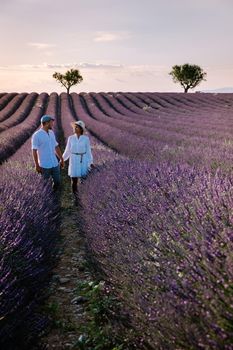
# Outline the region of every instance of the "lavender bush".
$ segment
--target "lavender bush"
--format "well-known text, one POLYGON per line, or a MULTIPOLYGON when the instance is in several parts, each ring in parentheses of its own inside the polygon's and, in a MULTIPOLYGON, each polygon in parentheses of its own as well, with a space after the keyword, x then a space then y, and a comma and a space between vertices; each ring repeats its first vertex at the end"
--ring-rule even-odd
POLYGON ((231 132, 233 95, 158 93, 109 93, 60 94, 40 94, 32 105, 32 94, 0 94, 0 127, 2 131, 0 145, 0 162, 11 159, 1 166, 0 212, 1 234, 0 265, 1 269, 0 332, 0 347, 15 350, 25 343, 29 344, 33 337, 43 329, 45 321, 37 312, 37 307, 54 262, 58 212, 58 203, 42 179, 33 172, 30 153, 30 136, 38 126, 42 112, 56 116, 61 112, 61 122, 56 118, 54 130, 58 136, 62 129, 66 139, 72 133, 71 122, 81 118, 87 125, 96 166, 80 189, 83 225, 88 247, 97 268, 101 270, 113 291, 121 298, 131 318, 131 323, 143 339, 142 349, 183 349, 232 350, 233 333, 232 283, 233 279, 232 260, 232 178, 233 146, 231 132))
POLYGON ((233 204, 232 180, 219 173, 212 177, 209 172, 185 166, 168 166, 164 164, 157 167, 147 163, 123 160, 114 163, 89 177, 83 186, 80 195, 84 225, 88 246, 98 265, 111 285, 116 288, 131 316, 131 320, 135 327, 144 337, 145 346, 155 349, 232 349, 233 330, 232 284, 233 276, 232 251, 233 245, 231 209, 233 204))
MULTIPOLYGON (((25 98, 21 105, 17 107, 16 111, 8 117, 5 121, 0 123, 0 132, 1 132, 22 122, 27 116, 35 104, 35 101, 38 96, 38 94, 36 93, 32 93, 25 97, 25 98)), ((17 100, 17 105, 15 101, 14 106, 14 107, 17 106, 18 102, 17 100)), ((12 111, 12 109, 10 105, 8 110, 12 111)), ((22 99, 21 95, 16 97, 21 97, 20 101, 22 99)))
MULTIPOLYGON (((59 221, 59 204, 57 199, 51 191, 51 184, 46 184, 39 175, 34 173, 31 155, 31 142, 29 138, 22 147, 5 163, 0 168, 1 185, 0 196, 0 223, 1 227, 0 272, 0 348, 12 350, 30 349, 49 321, 38 310, 54 266, 57 258, 56 244, 58 239, 59 221)), ((50 94, 46 112, 55 115, 57 108, 58 94, 50 94)))
POLYGON ((1 226, 1 239, 0 268, 1 274, 0 295, 1 293, 0 308, 1 313, 0 322, 0 344, 4 345, 14 343, 14 339, 36 336, 38 324, 34 324, 34 333, 29 333, 29 324, 32 329, 32 321, 31 317, 35 317, 35 311, 54 262, 55 255, 54 248, 57 239, 58 219, 58 206, 56 200, 51 192, 50 185, 46 186, 40 177, 35 175, 29 168, 28 163, 21 160, 19 167, 15 167, 15 162, 2 166, 1 171, 0 222, 1 226))
MULTIPOLYGON (((25 93, 20 93, 22 94, 18 94, 12 99, 10 101, 5 107, 5 108, 1 108, 1 106, 3 107, 1 101, 3 100, 0 100, 0 122, 4 121, 6 119, 10 116, 16 111, 27 96, 29 94, 25 93)), ((8 99, 10 96, 11 98, 11 94, 7 94, 8 99)))
POLYGON ((69 136, 73 133, 72 124, 76 119, 75 118, 72 112, 71 107, 71 102, 69 97, 70 96, 65 93, 63 93, 60 95, 61 103, 61 122, 62 128, 64 135, 65 139, 67 140, 69 136))
POLYGON ((59 116, 59 97, 57 93, 54 92, 49 95, 49 98, 45 113, 46 114, 53 116, 55 120, 54 123, 53 130, 56 136, 57 140, 60 138, 61 130, 59 116))
POLYGON ((4 109, 7 105, 17 94, 18 93, 7 93, 3 95, 0 100, 0 119, 2 119, 2 114, 4 114, 4 109))
POLYGON ((38 126, 40 122, 40 118, 42 115, 48 100, 48 93, 43 93, 38 96, 35 104, 26 119, 21 124, 8 129, 1 133, 0 146, 0 164, 16 151, 26 140, 38 126))
MULTIPOLYGON (((109 105, 109 112, 104 115, 99 106, 89 99, 86 93, 79 95, 72 92, 71 96, 74 110, 76 114, 77 118, 84 120, 89 130, 103 142, 121 154, 132 159, 147 159, 153 161, 168 161, 174 163, 179 163, 202 166, 208 166, 212 171, 216 171, 217 167, 222 167, 226 173, 231 171, 233 156, 233 146, 229 129, 231 124, 232 114, 227 105, 225 112, 221 114, 217 113, 212 115, 202 112, 201 108, 198 116, 194 113, 190 116, 186 116, 186 122, 180 122, 181 117, 175 114, 167 119, 158 122, 159 118, 154 120, 154 127, 149 126, 148 121, 140 120, 145 125, 135 126, 136 119, 130 124, 127 122, 110 117, 111 109, 109 105), (203 128, 202 123, 204 117, 206 124, 209 119, 209 128, 204 128, 208 131, 202 132, 203 128), (221 117, 223 118, 221 123, 215 122, 221 117), (212 126, 211 122, 213 116, 214 121, 212 126)), ((173 104, 173 111, 176 111, 173 104)))

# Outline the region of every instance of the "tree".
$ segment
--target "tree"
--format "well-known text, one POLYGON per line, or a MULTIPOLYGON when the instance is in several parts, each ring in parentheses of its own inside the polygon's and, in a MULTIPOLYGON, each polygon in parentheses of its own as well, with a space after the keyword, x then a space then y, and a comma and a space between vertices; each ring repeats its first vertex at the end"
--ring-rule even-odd
POLYGON ((70 88, 75 85, 82 82, 83 80, 83 78, 80 73, 79 70, 75 69, 70 69, 64 74, 63 74, 56 72, 53 74, 53 78, 54 78, 59 82, 60 82, 62 86, 64 86, 67 90, 67 94, 69 94, 70 88))
POLYGON ((198 85, 203 81, 207 80, 205 78, 207 74, 200 66, 196 65, 185 64, 183 65, 176 65, 172 67, 172 71, 169 73, 172 77, 174 82, 176 83, 180 83, 183 87, 184 88, 184 92, 187 93, 189 89, 193 89, 194 88, 198 85))

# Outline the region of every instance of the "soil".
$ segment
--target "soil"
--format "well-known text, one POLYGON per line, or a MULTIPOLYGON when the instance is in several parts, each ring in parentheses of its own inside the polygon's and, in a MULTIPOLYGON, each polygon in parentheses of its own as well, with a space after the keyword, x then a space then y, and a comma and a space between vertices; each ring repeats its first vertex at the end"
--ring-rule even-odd
MULTIPOLYGON (((67 349, 71 349, 81 334, 80 329, 81 325, 88 321, 85 311, 85 303, 78 299, 77 288, 78 282, 87 281, 92 281, 91 273, 88 269, 84 238, 80 235, 78 220, 78 207, 74 202, 71 192, 69 180, 65 174, 62 182, 63 186, 61 190, 61 230, 60 234, 62 239, 61 248, 62 251, 52 279, 50 296, 46 303, 46 308, 51 317, 52 326, 48 334, 41 339, 42 345, 40 346, 44 349, 54 349, 58 350, 67 349)), ((67 173, 64 169, 63 173, 67 173)))

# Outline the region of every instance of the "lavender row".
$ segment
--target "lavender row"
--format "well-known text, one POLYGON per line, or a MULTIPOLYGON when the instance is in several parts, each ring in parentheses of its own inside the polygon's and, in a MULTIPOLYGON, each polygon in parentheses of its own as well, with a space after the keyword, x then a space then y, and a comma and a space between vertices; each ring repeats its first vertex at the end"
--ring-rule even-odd
MULTIPOLYGON (((195 134, 192 127, 191 131, 189 124, 187 129, 178 117, 175 126, 169 126, 169 121, 165 123, 164 119, 155 119, 150 121, 139 118, 129 119, 128 117, 120 114, 107 105, 102 96, 93 93, 89 94, 81 94, 86 103, 91 115, 96 119, 118 128, 129 132, 133 134, 143 136, 147 138, 152 138, 159 139, 167 143, 177 143, 181 144, 183 140, 186 141, 188 135, 189 142, 195 142, 203 137, 203 141, 209 143, 209 139, 211 135, 215 136, 215 139, 224 139, 228 138, 231 139, 231 134, 229 130, 229 125, 227 125, 225 129, 220 132, 218 129, 218 134, 216 137, 216 127, 212 130, 207 129, 203 130, 203 125, 200 126, 200 131, 195 130, 195 134), (180 125, 180 131, 178 128, 180 125)), ((194 120, 193 116, 192 120, 194 120)))
MULTIPOLYGON (((189 137, 183 138, 182 143, 178 138, 175 147, 172 141, 172 135, 165 140, 166 134, 165 135, 164 140, 153 140, 121 130, 102 122, 98 121, 91 117, 83 104, 80 96, 74 93, 75 94, 71 94, 73 102, 74 109, 79 119, 83 119, 90 131, 100 139, 100 140, 119 153, 132 159, 144 159, 156 161, 167 161, 175 163, 187 163, 193 165, 206 166, 215 171, 217 167, 222 167, 226 171, 230 171, 233 158, 233 145, 231 141, 226 140, 219 142, 213 138, 204 142, 202 138, 194 135, 193 139, 195 143, 190 142, 189 137)), ((161 132, 161 139, 163 134, 161 132)))
POLYGON ((117 97, 119 94, 100 93, 99 95, 105 99, 117 112, 123 115, 125 115, 129 117, 136 118, 137 116, 142 117, 143 114, 143 116, 146 118, 151 118, 150 114, 145 112, 143 109, 142 109, 136 113, 126 106, 120 102, 117 98, 117 97), (142 112, 142 116, 141 113, 141 111, 142 112))
POLYGON ((8 93, 4 95, 3 95, 0 100, 0 117, 1 119, 2 111, 5 107, 17 94, 18 93, 8 93))
POLYGON ((54 92, 49 95, 49 98, 45 113, 46 114, 53 116, 55 121, 54 122, 53 130, 55 134, 57 139, 59 139, 61 131, 60 128, 59 120, 58 116, 59 112, 59 97, 57 93, 55 92, 54 92))
MULTIPOLYGON (((225 259, 224 250, 217 254, 220 245, 227 246, 228 254, 232 248, 232 238, 228 239, 229 233, 226 229, 231 230, 232 222, 227 221, 231 206, 231 192, 232 182, 219 174, 213 179, 209 173, 202 173, 194 169, 180 167, 177 171, 167 166, 155 169, 154 174, 158 173, 160 182, 153 189, 154 180, 147 184, 144 172, 149 176, 151 172, 151 164, 135 163, 134 171, 129 172, 132 162, 113 166, 107 171, 102 170, 101 174, 94 174, 90 181, 96 181, 92 187, 88 187, 89 180, 85 183, 81 197, 83 201, 87 200, 83 215, 86 219, 85 224, 94 218, 90 225, 85 225, 90 248, 105 274, 109 276, 110 284, 116 286, 125 301, 126 307, 130 304, 132 318, 135 322, 135 327, 145 335, 145 343, 157 348, 172 349, 180 347, 188 349, 204 348, 219 349, 232 349, 231 344, 232 334, 230 330, 232 315, 232 307, 227 307, 222 312, 222 301, 226 307, 230 302, 229 286, 232 279, 232 269, 226 277, 223 272, 231 267, 231 258, 225 259), (152 228, 152 237, 145 241, 146 233, 148 238, 148 216, 143 221, 143 207, 145 216, 149 214, 156 223, 152 228), (158 244, 158 234, 169 233, 170 243, 164 236, 159 247, 154 251, 158 244), (157 282, 160 289, 153 299, 149 300, 150 292, 154 292, 154 283, 150 282, 157 282), (199 261, 201 257, 205 268, 197 286, 196 283, 200 273, 199 261), (131 227, 135 227, 136 236, 127 234, 131 227), (183 257, 179 252, 187 254, 186 265, 182 265, 183 257), (177 225, 182 234, 186 235, 184 241, 177 233, 177 225), (95 231, 91 225, 95 225, 99 217, 101 221, 95 231), (184 285, 180 281, 184 274, 180 267, 185 271, 184 285), (213 308, 209 301, 216 295, 213 308), (134 291, 134 282, 138 285, 139 291, 134 291), (163 269, 159 275, 160 266, 173 268, 163 269), (158 310, 153 308, 158 298, 158 310), (109 198, 106 192, 106 187, 110 189, 109 198), (228 290, 220 294, 223 286, 228 290), (213 256, 216 263, 212 270, 213 256), (179 256, 171 260, 177 251, 179 256), (213 295, 206 295, 210 289, 213 295), (196 254, 190 246, 192 242, 196 254), (131 192, 129 196, 127 191, 130 187, 131 192), (144 256, 148 257, 144 265, 144 256), (148 270, 152 269, 152 274, 148 274, 148 270), (219 291, 215 288, 220 283, 219 291), (125 185, 121 187, 122 182, 126 181, 125 185), (161 261, 156 260, 157 254, 161 261), (104 240, 102 234, 107 234, 104 240), (147 283, 147 273, 150 278, 147 283), (185 280, 190 275, 190 281, 185 280), (186 302, 187 294, 190 300, 186 302), (220 233, 217 238, 213 235, 220 233), (196 294, 200 299, 195 300, 196 294), (214 238, 210 241, 212 233, 214 238), (166 326, 172 323, 171 327, 166 326), (181 224, 181 229, 177 224, 181 224), (206 237, 202 237, 206 232, 206 237)), ((85 111, 80 103, 78 111, 80 117, 85 111)))
POLYGON ((55 203, 49 186, 45 186, 41 178, 30 171, 26 162, 20 160, 20 167, 16 168, 10 165, 1 170, 1 197, 0 204, 2 209, 0 216, 1 229, 0 280, 0 290, 1 294, 0 307, 1 318, 0 319, 0 345, 4 348, 11 348, 9 344, 16 345, 19 338, 25 337, 25 342, 30 337, 37 336, 37 332, 42 330, 44 326, 44 320, 40 318, 36 321, 36 309, 41 298, 44 288, 48 281, 48 276, 54 263, 54 246, 57 238, 58 210, 56 203, 55 203))
MULTIPOLYGON (((10 128, 24 121, 24 120, 30 112, 33 107, 35 104, 36 99, 39 95, 36 93, 32 93, 27 96, 23 98, 23 101, 21 105, 18 105, 15 101, 15 105, 16 111, 11 115, 4 121, 0 123, 0 132, 1 132, 10 128)), ((21 98, 20 101, 21 103, 21 98)))
POLYGON ((193 103, 187 103, 185 98, 179 97, 175 98, 171 97, 167 94, 160 96, 156 94, 151 95, 139 94, 127 94, 127 98, 142 107, 145 100, 151 108, 146 109, 152 113, 154 104, 156 104, 163 108, 172 113, 175 109, 181 116, 185 117, 189 114, 199 114, 201 108, 201 112, 209 112, 213 110, 213 107, 217 111, 224 111, 226 108, 222 108, 222 104, 218 105, 212 105, 206 106, 205 100, 201 101, 197 101, 193 103))
POLYGON ((187 113, 188 109, 184 108, 185 116, 177 115, 177 108, 178 107, 174 106, 169 109, 171 113, 166 116, 167 110, 166 108, 166 113, 160 113, 155 120, 156 127, 163 128, 167 130, 174 131, 179 131, 179 132, 190 136, 195 135, 209 138, 213 136, 216 138, 221 139, 231 138, 230 130, 233 125, 233 119, 232 121, 233 114, 231 109, 218 111, 212 105, 207 112, 201 103, 198 106, 198 110, 189 115, 187 113))
POLYGON ((40 122, 40 118, 45 108, 48 98, 48 93, 41 93, 38 97, 36 102, 31 111, 27 117, 24 122, 5 131, 1 133, 0 148, 0 164, 5 160, 11 155, 16 152, 16 151, 26 140, 38 126, 40 122))
MULTIPOLYGON (((22 94, 18 94, 12 99, 10 101, 2 110, 1 108, 0 115, 0 122, 2 122, 14 113, 19 107, 28 94, 26 93, 20 93, 22 94)), ((6 94, 9 95, 11 96, 11 94, 6 94)), ((0 102, 1 104, 1 100, 0 102)))
MULTIPOLYGON (((131 101, 130 97, 129 99, 125 93, 115 93, 113 94, 114 98, 115 98, 128 109, 136 114, 147 116, 151 114, 151 111, 146 108, 144 108, 144 104, 143 104, 138 101, 136 103, 134 95, 131 101)), ((173 114, 176 110, 181 116, 184 112, 182 108, 180 111, 179 106, 173 105, 172 107, 173 111, 172 109, 173 114)), ((162 106, 166 107, 167 110, 171 109, 171 105, 166 102, 166 99, 163 98, 162 101, 162 106)), ((156 111, 152 110, 152 114, 156 113, 156 111)), ((188 110, 186 107, 186 112, 187 114, 188 110)))
MULTIPOLYGON (((147 126, 163 133, 163 130, 168 131, 182 135, 205 137, 209 138, 212 135, 218 138, 222 138, 226 139, 226 137, 231 138, 230 128, 232 127, 232 112, 218 114, 212 107, 211 114, 203 111, 202 106, 199 106, 199 113, 182 116, 177 113, 177 108, 175 107, 162 109, 151 117, 143 117, 135 114, 132 118, 129 109, 127 115, 127 109, 122 110, 117 104, 116 99, 106 94, 97 94, 91 93, 90 95, 96 102, 104 113, 113 118, 117 118, 119 120, 127 121, 133 124, 141 125, 142 127, 147 126), (218 132, 216 136, 216 128, 218 132)), ((88 94, 80 94, 84 96, 88 94)), ((171 138, 174 135, 170 135, 171 138)))
MULTIPOLYGON (((223 126, 224 131, 228 130, 224 127, 232 127, 232 109, 229 105, 226 109, 224 106, 224 104, 222 101, 221 108, 217 108, 214 104, 214 100, 211 101, 211 104, 206 111, 205 106, 205 101, 204 99, 201 101, 197 102, 198 109, 194 114, 193 112, 193 117, 192 124, 189 126, 195 129, 196 125, 200 124, 204 128, 209 128, 218 127, 219 132, 223 126), (197 121, 197 123, 194 122, 197 121)), ((206 100, 209 100, 209 97, 207 97, 206 100)), ((184 112, 186 112, 186 108, 185 107, 184 112)), ((178 97, 181 98, 183 97, 178 97)))
MULTIPOLYGON (((149 126, 153 125, 157 128, 159 127, 166 128, 174 122, 175 125, 170 127, 177 127, 177 123, 183 127, 186 125, 189 120, 186 114, 184 117, 177 113, 177 109, 173 107, 174 108, 167 108, 161 105, 155 111, 153 108, 153 115, 149 115, 149 114, 142 116, 136 114, 131 112, 128 105, 127 107, 120 104, 115 97, 111 94, 102 93, 100 94, 95 94, 94 96, 98 101, 101 105, 101 107, 106 109, 103 103, 103 99, 100 100, 101 97, 104 98, 111 107, 118 112, 117 118, 129 121, 134 123, 138 123, 138 125, 145 125, 149 126)), ((150 108, 152 105, 151 101, 149 105, 143 103, 142 109, 150 111, 150 108)), ((117 117, 114 110, 113 114, 111 109, 111 117, 117 117)), ((147 103, 149 101, 146 99, 147 103)), ((93 96, 93 92, 91 95, 93 96)), ((145 94, 142 95, 145 96, 145 94)))
POLYGON ((97 104, 92 100, 91 95, 87 94, 81 94, 82 97, 86 106, 86 108, 91 116, 95 119, 110 126, 126 132, 130 134, 142 137, 149 139, 159 140, 163 144, 168 143, 176 145, 177 141, 182 141, 180 133, 176 136, 173 131, 171 138, 171 133, 166 131, 162 129, 158 130, 155 122, 144 122, 144 125, 142 125, 143 121, 139 124, 138 124, 136 119, 132 122, 126 121, 121 118, 112 118, 109 116, 111 113, 111 108, 106 109, 102 104, 102 100, 98 100, 99 104, 102 108, 98 108, 97 104))
MULTIPOLYGON (((10 163, 14 162, 14 166, 16 167, 20 166, 22 160, 23 162, 24 160, 26 155, 28 167, 33 167, 33 164, 32 159, 28 158, 28 156, 31 152, 31 138, 28 138, 24 144, 19 148, 17 150, 9 159, 10 163)), ((60 129, 58 123, 59 125, 58 116, 58 104, 59 98, 57 93, 51 93, 49 97, 48 103, 46 109, 44 113, 50 115, 52 115, 55 119, 53 130, 56 136, 57 140, 59 140, 61 130, 60 129)))
MULTIPOLYGON (((94 136, 87 131, 85 132, 89 136, 91 145, 94 162, 95 166, 99 167, 108 162, 113 161, 117 159, 122 159, 123 157, 119 155, 108 147, 107 147, 100 141, 94 136)), ((77 120, 77 117, 72 107, 72 102, 69 98, 67 94, 63 93, 61 96, 61 121, 62 129, 64 133, 64 136, 67 142, 68 137, 73 133, 72 123, 77 120)), ((81 119, 84 121, 81 114, 78 114, 78 119, 81 119)))
MULTIPOLYGON (((197 119, 201 119, 202 122, 205 122, 214 123, 219 121, 219 116, 221 117, 223 114, 226 119, 232 112, 230 106, 225 107, 225 105, 223 102, 219 103, 214 103, 215 100, 211 100, 211 104, 206 108, 206 103, 209 99, 209 97, 205 97, 207 99, 197 100, 195 104, 196 107, 192 113, 190 114, 196 116, 197 119)), ((177 101, 181 100, 181 104, 183 105, 183 101, 186 99, 181 96, 178 96, 175 103, 168 105, 168 109, 172 110, 176 110, 178 108, 177 103, 177 101)), ((184 116, 183 120, 185 121, 185 116, 186 118, 188 111, 189 113, 189 107, 185 104, 182 109, 183 109, 184 116)), ((153 98, 153 102, 158 100, 158 95, 153 95, 152 100, 153 98)), ((166 100, 170 102, 168 97, 167 96, 166 100)), ((163 99, 164 101, 164 96, 163 99)))
POLYGON ((150 163, 120 160, 89 176, 82 188, 80 194, 84 224, 88 247, 104 275, 121 297, 135 327, 144 338, 144 345, 152 349, 223 349, 232 350, 233 334, 231 324, 233 316, 231 283, 233 278, 232 261, 233 238, 232 234, 233 222, 230 213, 233 205, 232 180, 219 173, 215 175, 186 166, 170 166, 166 164, 156 167, 150 163))
POLYGON ((187 106, 197 108, 201 104, 207 108, 218 107, 222 109, 229 109, 232 104, 232 96, 229 94, 224 95, 224 94, 197 94, 192 94, 168 93, 136 93, 135 95, 145 96, 149 97, 153 99, 159 98, 161 103, 164 99, 164 101, 168 106, 175 105, 178 103, 181 107, 182 103, 185 108, 187 106))
MULTIPOLYGON (((149 108, 152 106, 153 108, 153 103, 157 101, 162 101, 163 105, 163 109, 160 109, 159 113, 162 117, 162 121, 171 122, 177 123, 182 123, 182 125, 192 126, 192 128, 196 126, 195 121, 201 123, 202 127, 220 124, 217 126, 221 127, 222 123, 223 115, 224 117, 224 122, 230 122, 232 127, 232 112, 230 108, 225 109, 223 103, 217 107, 212 103, 206 110, 204 100, 196 103, 196 108, 190 110, 189 106, 183 104, 184 99, 179 93, 179 97, 175 102, 171 103, 169 102, 170 98, 166 94, 162 94, 160 98, 158 94, 154 94, 153 99, 151 98, 152 104, 150 101, 148 105, 144 106, 142 102, 141 103, 140 108, 146 109, 146 111, 152 112, 154 115, 154 110, 149 108), (178 102, 180 98, 181 102, 181 106, 180 108, 178 102), (168 101, 167 104, 164 105, 164 101, 168 101)), ((132 104, 140 103, 137 94, 128 94, 127 97, 133 100, 132 104)), ((141 96, 145 96, 144 94, 139 94, 141 99, 141 96)), ((147 94, 147 104, 149 98, 147 94)), ((126 95, 124 93, 124 98, 126 95)), ((205 99, 208 100, 208 98, 205 99)))
MULTIPOLYGON (((153 107, 153 104, 160 102, 162 108, 163 108, 167 111, 169 111, 171 115, 174 114, 174 111, 179 110, 179 101, 180 99, 181 109, 184 115, 180 115, 180 116, 184 122, 187 118, 187 114, 188 112, 197 117, 197 119, 200 119, 200 113, 202 122, 203 120, 203 114, 208 119, 209 113, 218 112, 228 112, 229 114, 230 109, 223 107, 223 101, 219 106, 218 104, 219 109, 217 109, 213 102, 206 108, 205 100, 199 100, 194 103, 195 108, 192 107, 192 114, 190 110, 189 104, 184 103, 185 97, 178 95, 175 102, 171 103, 168 96, 166 99, 167 94, 164 94, 162 98, 157 94, 145 94, 139 93, 141 94, 134 94, 134 98, 138 98, 143 101, 147 103, 148 111, 150 111, 150 107, 153 107), (164 101, 167 101, 165 106, 164 101)), ((220 115, 219 113, 215 113, 214 116, 220 115)), ((212 117, 209 121, 210 122, 212 121, 212 117)), ((208 98, 205 99, 208 100, 208 98)))
MULTIPOLYGON (((48 324, 48 320, 38 312, 38 306, 40 305, 44 290, 48 283, 57 255, 56 248, 59 226, 59 209, 57 199, 51 191, 51 184, 46 184, 40 176, 34 172, 31 154, 31 141, 29 138, 18 151, 5 163, 0 167, 1 185, 0 207, 2 208, 0 215, 1 232, 0 236, 1 242, 0 265, 0 292, 1 296, 0 305, 0 347, 13 350, 32 346, 48 324)), ((57 108, 57 94, 50 94, 49 102, 45 113, 55 115, 57 108)))
POLYGON ((67 141, 69 135, 71 135, 73 131, 72 126, 72 124, 75 120, 74 116, 71 110, 71 103, 70 98, 66 93, 62 93, 60 96, 61 106, 61 123, 64 136, 67 141))
POLYGON ((108 146, 124 156, 135 157, 135 156, 140 159, 154 159, 158 154, 157 150, 158 150, 160 146, 159 142, 148 140, 142 137, 131 135, 125 131, 120 130, 114 127, 110 126, 105 123, 96 120, 92 118, 86 110, 82 102, 80 95, 73 93, 71 95, 73 107, 78 120, 79 119, 83 120, 90 132, 108 146))
MULTIPOLYGON (((206 110, 205 106, 205 102, 209 98, 203 99, 201 102, 200 100, 195 103, 195 108, 190 110, 190 105, 184 104, 185 98, 181 94, 177 94, 178 96, 174 102, 174 98, 171 99, 168 94, 135 94, 137 93, 126 94, 124 93, 122 97, 124 97, 125 101, 130 100, 127 105, 128 109, 132 105, 138 104, 139 110, 143 109, 154 114, 158 112, 158 106, 155 110, 152 104, 157 103, 159 107, 159 112, 164 119, 168 120, 172 121, 172 117, 178 115, 180 120, 182 120, 182 123, 188 122, 190 117, 191 119, 194 115, 197 120, 201 118, 202 122, 207 121, 209 125, 213 121, 214 124, 217 120, 213 120, 213 116, 217 118, 220 114, 224 114, 226 117, 231 111, 231 107, 225 108, 223 102, 217 104, 218 108, 216 108, 216 104, 212 101, 210 106, 206 110), (146 100, 148 104, 144 105, 143 99, 146 100), (213 114, 210 119, 210 113, 213 114), (172 103, 169 101, 173 101, 172 103)), ((122 96, 119 93, 114 96, 122 96)))

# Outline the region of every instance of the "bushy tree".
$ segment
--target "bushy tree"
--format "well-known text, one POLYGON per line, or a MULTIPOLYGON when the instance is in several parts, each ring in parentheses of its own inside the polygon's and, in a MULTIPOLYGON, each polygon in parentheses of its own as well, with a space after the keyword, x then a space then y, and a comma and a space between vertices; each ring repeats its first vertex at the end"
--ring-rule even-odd
POLYGON ((64 74, 58 73, 60 72, 56 72, 53 74, 53 78, 54 78, 59 82, 60 82, 62 86, 64 86, 67 90, 67 94, 69 94, 70 88, 75 85, 82 82, 83 80, 83 78, 80 73, 78 69, 70 69, 64 74))
POLYGON ((203 81, 207 80, 205 78, 207 74, 200 66, 196 65, 192 65, 187 63, 188 64, 180 65, 176 65, 172 67, 172 71, 169 73, 172 77, 174 82, 176 83, 180 83, 183 87, 184 88, 184 92, 187 93, 189 89, 193 89, 194 88, 198 85, 203 81))

